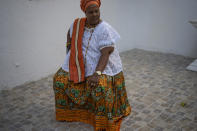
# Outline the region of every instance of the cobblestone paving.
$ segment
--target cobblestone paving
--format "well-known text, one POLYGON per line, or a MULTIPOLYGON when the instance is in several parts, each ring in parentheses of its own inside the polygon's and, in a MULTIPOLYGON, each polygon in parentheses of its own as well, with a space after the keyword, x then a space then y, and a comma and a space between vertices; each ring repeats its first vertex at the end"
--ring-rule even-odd
MULTIPOLYGON (((145 51, 137 49, 134 49, 129 51, 121 53, 122 63, 123 61, 125 79, 126 79, 127 92, 132 109, 131 115, 124 120, 121 126, 121 131, 197 131, 197 72, 189 71, 185 69, 194 59, 171 54, 167 54, 145 51)), ((19 86, 10 90, 2 90, 0 93, 0 131, 94 131, 92 126, 78 122, 58 122, 55 120, 54 93, 52 87, 52 74, 46 78, 27 84, 19 86)))

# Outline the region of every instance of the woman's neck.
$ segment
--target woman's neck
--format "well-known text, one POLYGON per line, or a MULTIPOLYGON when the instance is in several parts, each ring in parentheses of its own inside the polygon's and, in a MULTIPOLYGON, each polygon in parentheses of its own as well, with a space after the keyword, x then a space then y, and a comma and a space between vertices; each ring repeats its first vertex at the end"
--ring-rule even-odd
POLYGON ((98 23, 94 24, 91 24, 86 20, 85 26, 88 28, 94 28, 103 20, 100 19, 98 23))

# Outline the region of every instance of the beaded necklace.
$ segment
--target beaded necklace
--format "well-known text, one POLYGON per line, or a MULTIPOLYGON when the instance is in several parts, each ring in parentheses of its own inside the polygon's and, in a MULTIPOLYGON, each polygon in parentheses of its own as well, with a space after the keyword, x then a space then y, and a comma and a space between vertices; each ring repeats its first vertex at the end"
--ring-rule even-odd
POLYGON ((86 27, 88 28, 92 28, 94 29, 90 30, 90 34, 91 32, 88 42, 88 46, 86 48, 85 58, 85 62, 84 62, 86 66, 86 57, 89 46, 91 38, 92 38, 92 35, 94 31, 96 26, 102 21, 100 20, 99 19, 99 23, 93 26, 92 26, 87 23, 86 27))
POLYGON ((94 27, 92 31, 91 29, 91 33, 88 41, 88 46, 86 47, 85 60, 85 66, 86 64, 86 59, 87 51, 89 47, 90 41, 92 37, 93 31, 94 33, 94 27))

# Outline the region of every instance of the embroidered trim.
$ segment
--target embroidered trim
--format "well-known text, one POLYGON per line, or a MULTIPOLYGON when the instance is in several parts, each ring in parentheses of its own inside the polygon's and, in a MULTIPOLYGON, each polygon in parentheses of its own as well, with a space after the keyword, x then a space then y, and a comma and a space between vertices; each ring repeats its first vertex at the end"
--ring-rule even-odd
POLYGON ((79 19, 77 23, 77 27, 76 36, 75 43, 76 57, 76 63, 78 72, 79 80, 80 82, 81 78, 81 72, 79 63, 78 58, 78 48, 77 44, 78 40, 79 28, 80 23, 81 19, 79 19))
POLYGON ((114 44, 110 45, 107 45, 100 48, 100 50, 101 50, 106 47, 114 47, 114 44))

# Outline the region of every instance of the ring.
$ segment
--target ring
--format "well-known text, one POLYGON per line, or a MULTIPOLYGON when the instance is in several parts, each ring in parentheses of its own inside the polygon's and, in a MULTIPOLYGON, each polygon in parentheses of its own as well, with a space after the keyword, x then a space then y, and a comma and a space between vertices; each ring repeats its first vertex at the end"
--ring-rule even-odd
POLYGON ((91 83, 91 86, 95 86, 95 84, 93 83, 91 83))

